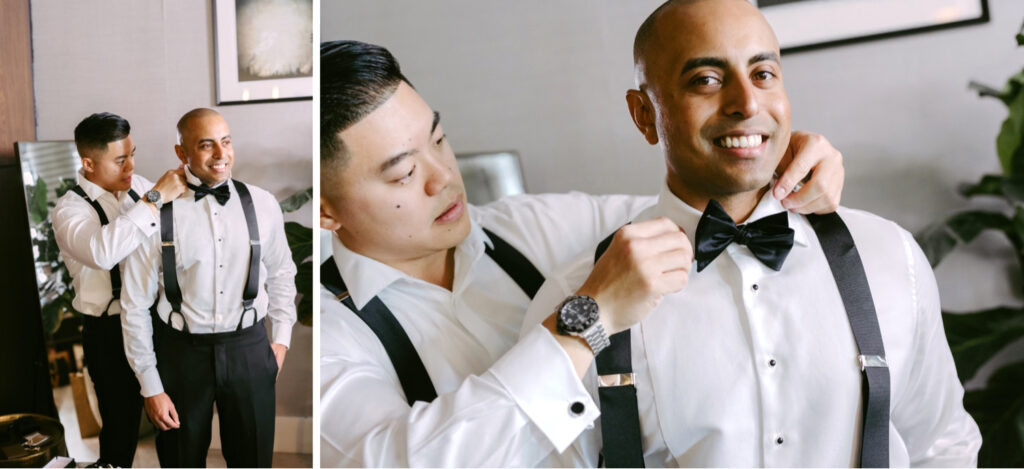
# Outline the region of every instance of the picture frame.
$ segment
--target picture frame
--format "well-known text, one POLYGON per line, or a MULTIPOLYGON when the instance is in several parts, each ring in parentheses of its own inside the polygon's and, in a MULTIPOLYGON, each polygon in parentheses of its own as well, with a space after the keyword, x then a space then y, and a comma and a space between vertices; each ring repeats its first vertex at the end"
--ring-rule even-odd
POLYGON ((777 33, 782 53, 791 53, 888 38, 954 27, 989 22, 988 0, 753 0, 777 33))
POLYGON ((313 89, 313 0, 213 0, 213 15, 217 105, 273 102, 312 99, 313 89))

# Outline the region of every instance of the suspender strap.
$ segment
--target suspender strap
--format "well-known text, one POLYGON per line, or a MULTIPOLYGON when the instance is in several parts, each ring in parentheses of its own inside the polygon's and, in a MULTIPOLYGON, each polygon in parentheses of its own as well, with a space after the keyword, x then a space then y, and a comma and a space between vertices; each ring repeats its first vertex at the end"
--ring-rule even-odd
POLYGON ((161 207, 161 255, 165 296, 171 307, 167 322, 169 326, 175 313, 181 317, 183 326, 181 331, 188 332, 189 328, 181 309, 182 299, 179 283, 177 279, 175 254, 173 220, 173 201, 165 204, 161 207))
MULTIPOLYGON (((626 330, 610 336, 611 345, 595 357, 599 384, 598 390, 601 412, 602 444, 602 456, 605 467, 644 467, 643 450, 640 427, 636 390, 632 378, 633 374, 631 358, 631 330, 626 330), (605 385, 601 378, 607 376, 615 377, 612 385, 605 385)), ((599 244, 595 254, 595 263, 604 253, 612 241, 614 233, 606 238, 599 244)))
POLYGON ((261 246, 257 220, 251 195, 246 185, 240 181, 232 180, 242 205, 249 235, 250 252, 249 265, 245 287, 243 293, 243 310, 236 330, 241 330, 245 314, 251 311, 253 324, 255 324, 257 319, 253 303, 258 294, 259 280, 259 269, 261 257, 261 246))
POLYGON ((134 202, 138 202, 140 199, 140 197, 134 189, 129 189, 128 194, 134 202))
POLYGON ((889 467, 889 443, 890 375, 885 359, 885 351, 875 308, 867 279, 859 254, 849 230, 837 213, 825 215, 809 215, 808 219, 817 234, 843 301, 860 354, 859 359, 863 377, 862 381, 863 423, 860 467, 889 467))
POLYGON ((396 372, 410 407, 417 401, 431 402, 438 396, 424 366, 411 341, 400 324, 391 312, 378 297, 374 297, 361 311, 357 308, 349 294, 332 256, 320 266, 321 284, 330 291, 344 304, 368 325, 383 345, 396 372))
POLYGON ((525 256, 501 238, 488 229, 483 228, 484 233, 489 237, 493 244, 493 248, 487 247, 486 252, 520 287, 532 300, 545 280, 543 276, 539 271, 525 256))
MULTIPOLYGON (((110 305, 115 301, 119 300, 122 286, 122 280, 120 272, 119 264, 116 263, 109 271, 111 285, 112 297, 102 315, 103 317, 107 316, 110 305)), ((84 190, 79 184, 70 189, 89 203, 96 212, 102 226, 108 225, 109 220, 99 202, 88 197, 84 190)))

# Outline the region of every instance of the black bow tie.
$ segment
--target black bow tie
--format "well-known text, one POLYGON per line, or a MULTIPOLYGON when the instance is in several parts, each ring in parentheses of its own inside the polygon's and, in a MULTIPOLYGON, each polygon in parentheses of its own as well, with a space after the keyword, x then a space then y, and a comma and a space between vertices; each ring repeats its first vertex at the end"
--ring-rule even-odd
POLYGON ((222 184, 214 188, 210 188, 205 186, 200 186, 187 183, 187 186, 195 192, 194 200, 197 202, 207 195, 212 195, 220 205, 224 205, 230 198, 230 191, 227 184, 222 184))
POLYGON ((765 217, 751 223, 737 226, 717 201, 711 199, 697 226, 695 235, 697 268, 698 272, 704 269, 732 242, 748 246, 754 256, 767 266, 778 272, 794 243, 794 231, 788 227, 788 214, 784 212, 765 217))

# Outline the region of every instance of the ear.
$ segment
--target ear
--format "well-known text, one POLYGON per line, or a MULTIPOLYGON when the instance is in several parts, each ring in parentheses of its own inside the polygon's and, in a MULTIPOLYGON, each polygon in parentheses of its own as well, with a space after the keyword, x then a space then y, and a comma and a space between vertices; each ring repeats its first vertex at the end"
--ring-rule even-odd
POLYGON ((655 124, 655 115, 653 105, 648 95, 644 92, 634 89, 627 90, 626 98, 628 109, 635 125, 650 145, 656 145, 659 141, 655 124))
POLYGON ((341 222, 336 217, 335 212, 325 197, 321 196, 320 199, 320 227, 329 231, 336 231, 341 228, 341 222))
POLYGON ((94 162, 91 158, 87 157, 81 157, 81 161, 83 169, 86 173, 91 173, 95 171, 94 162))
POLYGON ((181 145, 176 144, 174 147, 175 152, 178 158, 183 165, 187 166, 188 164, 187 158, 184 149, 181 145))

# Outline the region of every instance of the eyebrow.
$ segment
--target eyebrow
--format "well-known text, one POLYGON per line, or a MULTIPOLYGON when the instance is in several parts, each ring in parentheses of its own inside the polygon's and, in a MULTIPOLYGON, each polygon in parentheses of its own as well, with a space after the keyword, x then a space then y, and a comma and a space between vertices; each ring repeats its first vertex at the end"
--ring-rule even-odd
MULTIPOLYGON (((411 149, 397 154, 389 158, 388 160, 381 164, 379 172, 383 173, 398 164, 407 157, 408 157, 418 152, 418 149, 411 149)), ((433 119, 430 132, 431 136, 435 132, 440 122, 440 117, 439 112, 435 111, 433 113, 433 119)))
MULTIPOLYGON (((685 63, 680 74, 684 74, 696 68, 707 66, 725 69, 728 64, 726 60, 718 57, 698 57, 689 60, 685 63)), ((751 57, 748 61, 748 65, 752 65, 764 61, 773 61, 777 63, 781 62, 778 54, 774 52, 762 52, 751 57)))

